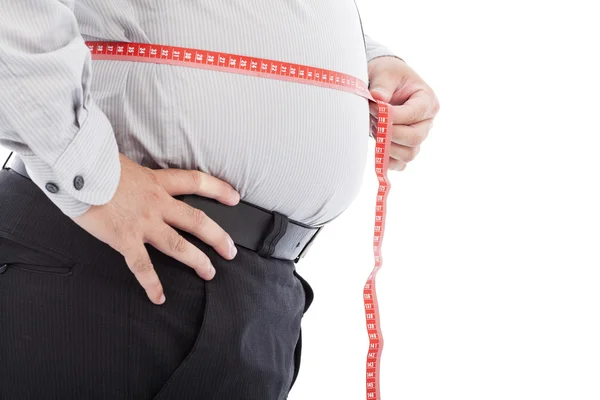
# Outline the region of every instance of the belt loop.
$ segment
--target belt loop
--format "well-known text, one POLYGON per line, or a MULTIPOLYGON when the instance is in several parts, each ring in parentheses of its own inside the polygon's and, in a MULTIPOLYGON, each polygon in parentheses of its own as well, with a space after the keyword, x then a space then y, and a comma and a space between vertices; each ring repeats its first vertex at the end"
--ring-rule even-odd
POLYGON ((267 258, 271 257, 273 255, 276 246, 280 239, 285 235, 289 221, 287 217, 277 212, 273 212, 273 216, 272 221, 270 228, 262 240, 262 243, 258 247, 257 253, 261 256, 267 258))

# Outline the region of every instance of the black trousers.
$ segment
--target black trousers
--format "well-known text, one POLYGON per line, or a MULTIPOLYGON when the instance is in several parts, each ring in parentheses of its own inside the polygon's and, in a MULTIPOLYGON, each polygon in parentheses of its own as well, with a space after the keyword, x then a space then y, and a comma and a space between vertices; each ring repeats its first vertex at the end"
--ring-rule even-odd
POLYGON ((296 274, 294 262, 261 257, 256 253, 240 247, 234 260, 226 261, 203 243, 189 235, 184 236, 207 254, 215 266, 218 275, 211 281, 205 282, 190 268, 148 246, 151 258, 165 289, 167 301, 162 307, 151 304, 125 263, 121 255, 90 235, 61 213, 31 181, 9 170, 0 170, 0 400, 51 399, 167 399, 272 400, 286 398, 298 371, 301 345, 300 330, 301 318, 312 300, 312 291, 306 282, 296 274))

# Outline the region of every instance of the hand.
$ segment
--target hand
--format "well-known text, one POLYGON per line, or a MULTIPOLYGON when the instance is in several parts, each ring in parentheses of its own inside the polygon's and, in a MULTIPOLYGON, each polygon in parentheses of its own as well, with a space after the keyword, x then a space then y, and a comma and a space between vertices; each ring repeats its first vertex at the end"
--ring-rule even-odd
POLYGON ((174 169, 152 170, 141 166, 120 154, 121 168, 121 177, 116 193, 109 203, 101 206, 93 206, 85 213, 73 220, 82 228, 123 255, 127 264, 153 303, 162 305, 165 300, 163 288, 144 244, 148 243, 167 255, 193 268, 202 279, 210 280, 215 276, 215 270, 207 256, 201 251, 182 237, 173 227, 189 232, 211 246, 223 257, 229 260, 235 257, 236 249, 229 235, 201 211, 173 198, 174 195, 195 194, 215 199, 227 205, 236 205, 241 197, 230 185, 216 178, 198 171, 190 171, 174 169))
MULTIPOLYGON (((432 89, 403 61, 394 57, 380 57, 370 61, 368 66, 371 95, 377 100, 383 101, 391 104, 392 108, 390 112, 392 120, 392 142, 390 152, 389 168, 393 170, 404 170, 408 162, 412 161, 419 152, 421 144, 427 136, 432 126, 433 120, 439 110, 439 103, 432 89)), ((371 103, 372 124, 376 124, 375 116, 377 112, 376 106, 371 103)))

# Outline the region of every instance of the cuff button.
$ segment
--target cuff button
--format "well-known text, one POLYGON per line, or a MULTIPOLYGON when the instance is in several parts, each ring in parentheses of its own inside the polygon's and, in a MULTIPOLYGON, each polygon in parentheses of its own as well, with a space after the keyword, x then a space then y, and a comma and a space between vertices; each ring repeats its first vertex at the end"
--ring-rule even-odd
POLYGON ((84 181, 83 177, 79 175, 74 178, 73 184, 76 190, 81 190, 84 186, 84 181))
POLYGON ((55 183, 49 182, 47 183, 46 183, 45 187, 47 191, 53 194, 57 193, 59 190, 58 186, 55 183))

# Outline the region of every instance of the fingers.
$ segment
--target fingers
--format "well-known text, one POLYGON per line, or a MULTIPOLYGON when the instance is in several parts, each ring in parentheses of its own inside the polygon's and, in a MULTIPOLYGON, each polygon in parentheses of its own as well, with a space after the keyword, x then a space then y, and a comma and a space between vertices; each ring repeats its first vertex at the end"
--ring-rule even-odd
POLYGON ((165 210, 163 215, 164 221, 170 225, 190 233, 212 247, 224 258, 230 260, 234 258, 237 252, 236 248, 228 233, 224 231, 221 227, 203 212, 179 200, 174 200, 165 210))
POLYGON ((195 246, 190 243, 184 238, 173 228, 164 223, 162 228, 148 235, 145 240, 152 245, 158 250, 167 255, 177 260, 195 270, 200 277, 206 280, 211 280, 215 275, 215 269, 207 256, 195 246))
POLYGON ((409 147, 396 144, 392 143, 390 147, 390 157, 393 159, 399 160, 407 163, 414 160, 418 154, 420 150, 420 146, 414 147, 409 147))
POLYGON ((378 114, 378 107, 377 103, 373 102, 369 102, 369 111, 372 118, 376 118, 378 114))
POLYGON ((402 171, 406 168, 407 164, 407 163, 401 160, 390 158, 388 165, 389 170, 402 171))
POLYGON ((425 120, 432 119, 436 114, 439 108, 437 100, 434 94, 424 90, 420 90, 411 96, 403 105, 392 107, 392 121, 394 125, 411 125, 425 120))
POLYGON ((432 126, 433 120, 429 119, 424 121, 419 122, 412 125, 392 125, 392 142, 401 145, 409 147, 418 147, 426 138, 432 126))
POLYGON ((395 91, 397 85, 393 79, 389 79, 384 82, 380 82, 380 86, 371 86, 370 91, 372 97, 376 100, 387 102, 389 103, 392 98, 392 96, 395 91))
POLYGON ((155 304, 159 305, 165 303, 165 298, 162 285, 154 268, 148 253, 142 242, 139 245, 133 246, 121 252, 128 266, 133 273, 140 284, 146 292, 149 299, 155 304))
POLYGON ((188 194, 194 194, 206 197, 212 198, 224 204, 231 205, 236 205, 240 199, 239 193, 229 184, 217 178, 202 172, 176 169, 153 170, 155 175, 160 181, 167 192, 172 196, 188 194))
POLYGON ((403 61, 395 58, 384 59, 384 58, 369 61, 369 89, 374 99, 382 101, 390 102, 399 85, 404 74, 402 70, 406 65, 403 61))

